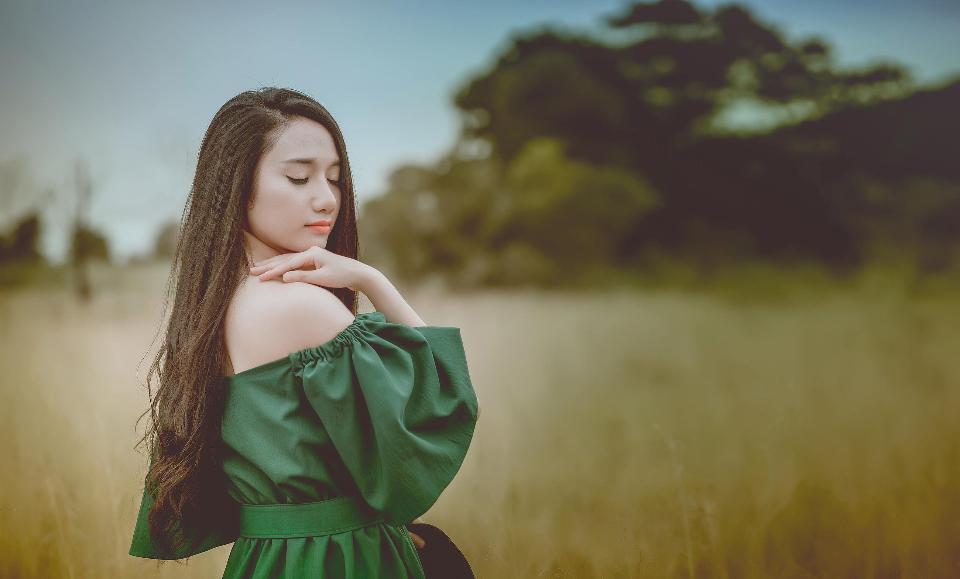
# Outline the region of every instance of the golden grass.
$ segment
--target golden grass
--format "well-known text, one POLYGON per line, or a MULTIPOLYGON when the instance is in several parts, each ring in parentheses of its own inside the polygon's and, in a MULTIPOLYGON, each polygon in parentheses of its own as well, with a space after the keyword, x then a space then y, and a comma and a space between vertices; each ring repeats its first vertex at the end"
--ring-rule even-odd
MULTIPOLYGON (((780 302, 730 301, 707 294, 660 292, 571 295, 522 292, 406 296, 428 323, 461 326, 483 411, 473 447, 457 478, 424 519, 443 527, 465 550, 480 578, 530 577, 779 578, 822 577, 944 577, 960 575, 960 333, 960 300, 907 300, 891 294, 837 290, 780 302)), ((219 548, 190 559, 186 566, 142 560, 126 555, 147 461, 132 448, 141 433, 133 424, 147 402, 143 381, 155 344, 165 271, 146 268, 96 274, 102 293, 86 308, 58 288, 21 290, 0 296, 2 435, 9 452, 1 479, 4 505, 0 512, 0 577, 220 577, 230 547, 219 548)))

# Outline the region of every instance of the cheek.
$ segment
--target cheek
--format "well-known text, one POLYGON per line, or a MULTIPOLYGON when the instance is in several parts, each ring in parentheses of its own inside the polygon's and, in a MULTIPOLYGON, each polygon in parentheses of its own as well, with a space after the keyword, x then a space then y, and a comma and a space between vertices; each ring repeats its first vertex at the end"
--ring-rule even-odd
POLYGON ((302 233, 303 212, 299 205, 295 194, 285 190, 282 186, 268 186, 258 189, 254 203, 248 211, 248 215, 251 231, 256 236, 269 241, 278 242, 289 240, 290 236, 302 233))

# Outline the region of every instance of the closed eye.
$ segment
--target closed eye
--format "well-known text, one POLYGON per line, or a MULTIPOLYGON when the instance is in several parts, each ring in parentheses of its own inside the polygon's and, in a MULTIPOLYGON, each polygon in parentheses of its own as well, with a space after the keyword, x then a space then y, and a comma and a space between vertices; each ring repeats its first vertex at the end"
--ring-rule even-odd
MULTIPOLYGON (((303 185, 307 183, 309 179, 308 177, 306 178, 299 179, 288 176, 288 179, 293 183, 297 185, 303 185)), ((328 181, 334 184, 339 184, 339 179, 328 179, 328 181)))

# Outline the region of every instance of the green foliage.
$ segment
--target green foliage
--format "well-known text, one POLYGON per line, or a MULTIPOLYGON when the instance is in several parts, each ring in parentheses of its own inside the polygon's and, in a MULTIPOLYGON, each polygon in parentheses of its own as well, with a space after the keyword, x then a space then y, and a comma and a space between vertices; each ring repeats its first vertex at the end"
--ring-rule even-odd
POLYGON ((398 275, 412 279, 440 271, 466 285, 479 284, 508 285, 526 284, 543 285, 568 283, 596 264, 612 261, 619 246, 634 220, 657 206, 658 196, 646 180, 623 167, 595 165, 567 158, 563 142, 554 139, 542 138, 530 141, 515 160, 505 167, 496 159, 476 160, 449 158, 434 172, 407 166, 393 174, 391 193, 365 204, 362 230, 371 232, 362 245, 369 250, 388 252, 390 265, 398 275), (602 223, 603 235, 597 229, 602 223))
POLYGON ((897 63, 882 62, 863 68, 843 69, 835 64, 830 46, 817 36, 789 42, 778 28, 757 18, 745 7, 727 4, 710 11, 682 1, 670 0, 651 3, 633 3, 620 15, 606 19, 610 27, 638 34, 626 43, 603 42, 602 38, 543 30, 516 37, 490 70, 466 83, 457 92, 454 103, 472 120, 466 126, 468 136, 489 139, 499 154, 508 160, 517 154, 527 140, 547 134, 570 142, 575 157, 618 160, 621 147, 632 146, 639 154, 630 161, 641 165, 658 157, 648 154, 667 144, 687 141, 724 127, 713 122, 728 106, 744 100, 781 107, 785 112, 801 103, 809 118, 848 106, 907 93, 910 73, 897 63))
POLYGON ((541 250, 546 256, 575 270, 581 263, 612 262, 618 246, 636 219, 657 206, 658 196, 647 181, 634 172, 619 167, 597 166, 566 158, 564 144, 557 139, 538 138, 530 140, 508 169, 506 182, 510 193, 511 209, 501 222, 493 225, 492 238, 499 241, 507 236, 524 241, 541 250), (602 224, 602 234, 597 228, 602 224))
POLYGON ((101 232, 81 223, 75 228, 71 246, 71 258, 74 260, 81 260, 87 258, 106 260, 110 258, 108 241, 101 232))
POLYGON ((840 277, 870 262, 916 261, 918 274, 941 274, 960 266, 960 171, 949 146, 960 127, 954 112, 960 82, 913 94, 908 71, 897 64, 880 62, 861 68, 842 68, 834 62, 831 46, 816 36, 793 40, 743 6, 734 4, 705 9, 683 0, 632 3, 606 21, 619 38, 546 29, 517 35, 489 69, 465 82, 453 98, 464 122, 460 140, 433 166, 403 166, 394 173, 387 194, 365 206, 364 246, 370 257, 410 282, 434 275, 463 288, 479 285, 523 285, 566 287, 608 283, 634 285, 648 278, 694 284, 744 274, 762 287, 767 267, 840 277), (726 119, 739 108, 762 114, 757 105, 769 106, 774 121, 792 123, 770 130, 770 118, 758 123, 766 133, 731 132, 726 119))
POLYGON ((0 264, 9 264, 13 262, 22 263, 34 263, 44 261, 39 248, 39 239, 42 228, 38 213, 31 213, 22 218, 7 234, 0 236, 0 264))

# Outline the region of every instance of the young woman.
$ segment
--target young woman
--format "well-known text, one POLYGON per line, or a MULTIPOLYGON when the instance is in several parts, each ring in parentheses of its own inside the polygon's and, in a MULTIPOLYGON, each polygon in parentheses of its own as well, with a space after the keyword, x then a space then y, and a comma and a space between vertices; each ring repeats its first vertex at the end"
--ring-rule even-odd
POLYGON ((221 106, 205 133, 167 288, 176 290, 164 344, 150 368, 160 378, 155 397, 148 381, 152 426, 142 440, 149 439, 150 462, 129 554, 152 559, 181 559, 233 541, 223 578, 327 578, 424 577, 429 545, 406 528, 433 505, 461 467, 473 435, 480 408, 468 371, 459 327, 426 325, 381 272, 359 261, 353 185, 343 135, 328 110, 306 95, 289 89, 268 88, 240 93, 221 106), (357 291, 367 295, 376 311, 357 314, 357 291))

